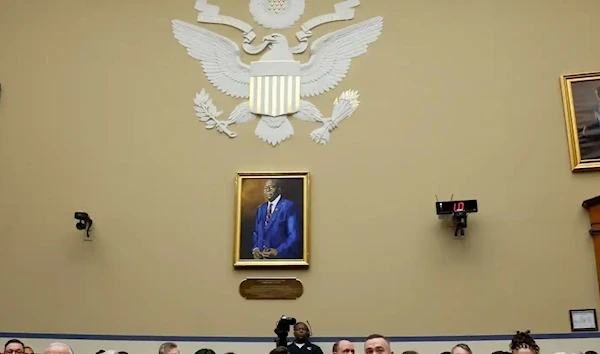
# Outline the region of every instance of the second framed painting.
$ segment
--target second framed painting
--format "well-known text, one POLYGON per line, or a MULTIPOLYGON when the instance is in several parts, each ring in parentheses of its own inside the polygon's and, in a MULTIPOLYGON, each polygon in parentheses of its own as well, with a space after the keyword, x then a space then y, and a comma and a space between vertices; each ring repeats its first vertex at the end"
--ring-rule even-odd
POLYGON ((564 112, 566 123, 570 157, 572 171, 583 171, 600 170, 600 72, 585 73, 565 75, 561 76, 561 87, 562 91, 564 112))
POLYGON ((234 267, 307 267, 309 263, 309 172, 249 172, 247 173, 238 173, 236 179, 236 199, 234 241, 234 267))

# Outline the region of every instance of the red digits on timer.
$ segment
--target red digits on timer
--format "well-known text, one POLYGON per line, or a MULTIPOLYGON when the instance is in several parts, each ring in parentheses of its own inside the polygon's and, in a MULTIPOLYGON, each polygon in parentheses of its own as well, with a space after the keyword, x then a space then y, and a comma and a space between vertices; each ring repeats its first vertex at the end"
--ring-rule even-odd
POLYGON ((464 210, 464 203, 462 202, 458 202, 460 203, 454 203, 454 211, 459 210, 464 210))

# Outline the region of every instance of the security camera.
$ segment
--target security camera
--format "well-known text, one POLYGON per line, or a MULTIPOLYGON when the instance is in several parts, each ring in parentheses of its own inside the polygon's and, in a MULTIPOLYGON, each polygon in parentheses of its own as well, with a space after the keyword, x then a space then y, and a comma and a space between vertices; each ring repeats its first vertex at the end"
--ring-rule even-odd
POLYGON ((88 213, 82 211, 78 211, 74 213, 74 218, 78 221, 75 227, 79 230, 86 230, 88 238, 89 234, 93 221, 90 217, 88 213))

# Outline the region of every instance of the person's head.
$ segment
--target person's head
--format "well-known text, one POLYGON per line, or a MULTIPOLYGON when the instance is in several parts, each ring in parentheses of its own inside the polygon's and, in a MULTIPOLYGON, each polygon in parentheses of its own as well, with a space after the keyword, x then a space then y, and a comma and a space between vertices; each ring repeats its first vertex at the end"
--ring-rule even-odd
POLYGON ((298 343, 303 343, 307 341, 309 339, 310 335, 309 329, 307 325, 303 322, 298 322, 293 326, 295 341, 298 343))
POLYGON ((536 342, 530 335, 530 330, 523 332, 518 331, 513 337, 509 347, 513 354, 539 354, 540 349, 536 342))
POLYGON ((179 354, 179 349, 178 347, 175 343, 171 342, 165 342, 159 347, 158 354, 179 354))
POLYGON ((463 343, 459 343, 454 346, 451 351, 451 354, 472 354, 472 350, 471 349, 467 344, 463 343))
POLYGON ((503 351, 496 351, 491 354, 505 354, 505 352, 503 351))
POLYGON ((119 351, 118 354, 130 354, 128 352, 124 351, 119 351))
POLYGON ((407 350, 409 351, 405 351, 401 354, 418 354, 418 352, 411 350, 407 350))
POLYGON ((204 348, 202 349, 201 349, 195 352, 195 354, 217 354, 212 349, 204 348))
MULTIPOLYGON (((586 351, 585 354, 599 354, 595 351, 586 351)), ((600 87, 597 89, 600 90, 600 87)))
POLYGON ((51 343, 45 351, 45 354, 74 354, 71 348, 67 344, 59 342, 54 342, 56 343, 51 343))
POLYGON ((287 348, 283 346, 279 346, 272 350, 271 350, 269 354, 290 354, 287 348))
POLYGON ((334 354, 355 354, 355 348, 352 342, 351 342, 347 340, 340 340, 333 345, 332 352, 334 354))
POLYGON ((95 353, 96 354, 102 354, 106 351, 103 349, 100 350, 95 353))
POLYGON ((443 352, 440 354, 451 354, 451 352, 447 351, 443 352))
POLYGON ((264 189, 264 194, 266 199, 270 201, 272 201, 276 199, 281 193, 281 182, 277 180, 273 179, 269 179, 265 184, 264 189))
POLYGON ((393 354, 393 351, 391 349, 390 343, 388 339, 382 335, 378 334, 372 334, 367 337, 365 341, 364 347, 364 354, 393 354))
POLYGON ((23 354, 24 352, 25 345, 20 340, 16 339, 11 339, 6 342, 4 348, 4 354, 23 354))

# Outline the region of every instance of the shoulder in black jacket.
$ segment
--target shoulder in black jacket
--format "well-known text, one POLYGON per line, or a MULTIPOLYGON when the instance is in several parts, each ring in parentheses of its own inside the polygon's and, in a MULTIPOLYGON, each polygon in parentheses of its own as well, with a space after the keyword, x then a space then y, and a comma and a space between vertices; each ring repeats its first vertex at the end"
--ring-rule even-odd
POLYGON ((318 346, 311 342, 308 341, 305 343, 300 347, 294 342, 293 342, 287 347, 290 354, 323 354, 323 353, 322 349, 318 346))

